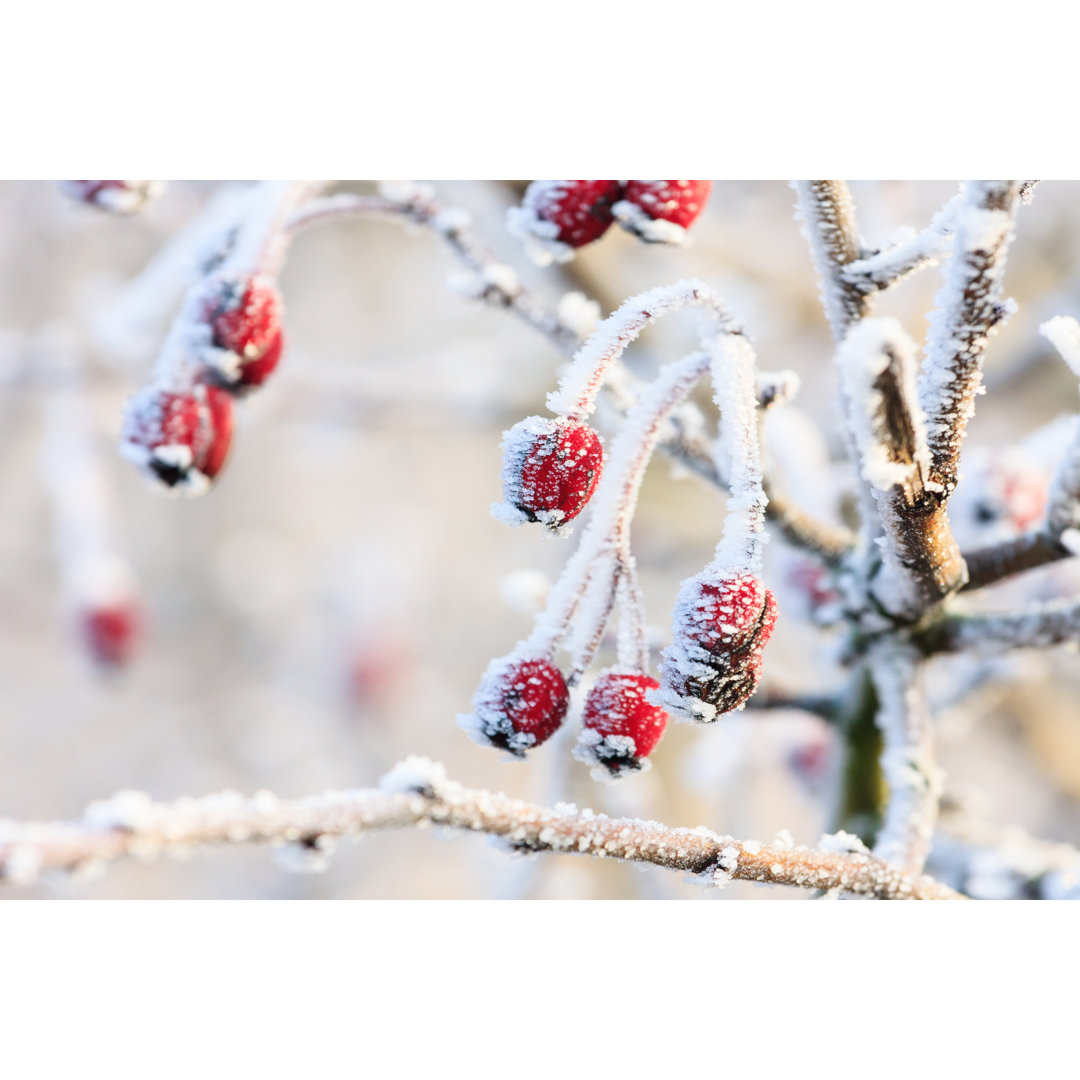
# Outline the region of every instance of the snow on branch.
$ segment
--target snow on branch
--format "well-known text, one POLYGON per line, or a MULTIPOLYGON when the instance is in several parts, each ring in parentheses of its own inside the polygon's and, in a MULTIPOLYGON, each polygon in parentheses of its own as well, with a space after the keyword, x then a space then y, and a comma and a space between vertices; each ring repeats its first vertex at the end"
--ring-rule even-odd
POLYGON ((946 498, 956 486, 960 447, 981 386, 983 357, 990 335, 1011 309, 1002 299, 1001 283, 1018 201, 1018 185, 1014 180, 969 181, 955 212, 952 257, 945 267, 943 284, 938 293, 931 319, 919 391, 920 401, 928 421, 928 433, 932 459, 931 481, 942 484, 946 498))
POLYGON ((1056 645, 1080 643, 1080 601, 1069 599, 1032 605, 1017 611, 992 613, 975 613, 953 612, 920 631, 914 638, 926 654, 968 651, 975 653, 992 654, 1019 648, 1044 648, 1056 645))
POLYGON ((966 570, 936 486, 928 479, 930 459, 925 420, 917 400, 915 347, 895 319, 864 319, 850 330, 838 353, 838 365, 861 470, 876 503, 884 533, 884 572, 873 585, 881 603, 893 614, 913 617, 956 590, 966 578, 966 570))
MULTIPOLYGON (((985 586, 1017 573, 1044 565, 1080 553, 1080 417, 1074 419, 1074 434, 1060 461, 1049 488, 1046 517, 1041 526, 1016 538, 972 552, 967 558, 971 577, 971 587, 985 586)), ((1076 376, 1080 379, 1080 324, 1074 318, 1058 316, 1040 325, 1040 331, 1056 348, 1076 376)))
POLYGON ((850 285, 863 291, 889 289, 920 269, 937 265, 950 251, 955 215, 963 197, 959 195, 950 200, 934 216, 928 226, 919 233, 907 236, 883 250, 848 263, 841 269, 841 275, 850 285))
POLYGON ((326 851, 337 838, 357 838, 370 831, 431 825, 501 838, 512 853, 555 852, 651 864, 696 875, 707 887, 742 880, 812 889, 837 889, 856 895, 880 899, 964 899, 961 895, 928 877, 912 875, 869 855, 736 840, 704 829, 671 828, 652 821, 610 817, 566 803, 547 809, 489 791, 470 789, 448 779, 442 767, 422 758, 409 758, 385 777, 379 788, 332 792, 288 801, 263 790, 250 798, 231 792, 161 804, 138 792, 124 792, 91 806, 78 821, 48 823, 0 822, 0 882, 27 884, 52 871, 86 872, 125 858, 149 860, 164 856, 183 857, 208 846, 260 844, 326 851))
POLYGON ((812 257, 820 280, 822 301, 834 340, 838 343, 842 341, 849 327, 870 313, 874 289, 861 280, 851 280, 845 274, 845 268, 863 256, 863 250, 857 227, 854 204, 848 185, 840 180, 793 181, 797 199, 797 211, 811 248, 812 257))
POLYGON ((882 770, 889 787, 889 797, 883 824, 874 848, 874 855, 913 874, 921 872, 930 850, 942 787, 943 775, 935 762, 930 720, 924 693, 919 682, 917 649, 889 642, 877 648, 871 656, 870 665, 879 703, 876 719, 884 744, 881 761, 882 770))

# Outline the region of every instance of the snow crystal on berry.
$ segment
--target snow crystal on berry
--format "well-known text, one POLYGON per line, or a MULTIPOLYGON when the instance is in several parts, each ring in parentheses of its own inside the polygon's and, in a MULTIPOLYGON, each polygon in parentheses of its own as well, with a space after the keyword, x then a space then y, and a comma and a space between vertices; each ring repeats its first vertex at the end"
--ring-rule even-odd
POLYGON ((774 628, 777 612, 775 598, 755 574, 722 574, 705 572, 683 583, 675 605, 673 639, 662 658, 662 689, 654 698, 680 719, 712 723, 720 715, 742 707, 756 688, 761 675, 762 651, 774 628))
POLYGON ((508 210, 507 221, 509 231, 522 240, 530 257, 539 265, 567 261, 573 256, 574 250, 598 239, 613 222, 612 206, 621 196, 621 186, 616 180, 555 180, 532 182, 526 192, 521 205, 508 210))
POLYGON ((283 302, 280 293, 270 280, 258 276, 252 277, 217 277, 207 284, 204 296, 204 318, 211 328, 211 341, 202 351, 202 358, 218 383, 238 393, 261 386, 277 367, 283 348, 282 320, 283 302))
POLYGON ((577 759, 593 767, 593 778, 609 781, 619 779, 632 771, 648 769, 651 763, 646 760, 661 739, 669 719, 664 710, 650 703, 646 695, 659 689, 657 681, 641 672, 611 670, 602 672, 586 700, 583 717, 583 730, 573 754, 577 759))
POLYGON ((613 208, 613 215, 623 227, 646 242, 678 245, 687 243, 688 236, 686 231, 701 213, 711 190, 711 180, 631 180, 626 183, 621 200, 613 208))
POLYGON ((603 463, 603 453, 600 438, 589 426, 575 421, 534 417, 526 418, 504 434, 502 445, 504 459, 502 477, 505 503, 492 506, 492 515, 511 525, 539 521, 555 531, 577 517, 592 496, 600 479, 603 463))
POLYGON ((526 751, 545 742, 563 723, 569 704, 569 693, 563 674, 547 659, 515 653, 490 662, 473 699, 474 713, 458 717, 458 724, 477 743, 509 751, 514 756, 523 757, 526 751))
POLYGON ((232 438, 232 407, 228 395, 215 387, 199 385, 190 393, 175 392, 155 386, 145 387, 131 398, 125 413, 121 445, 122 454, 159 483, 176 492, 191 495, 203 494, 223 467, 232 438))

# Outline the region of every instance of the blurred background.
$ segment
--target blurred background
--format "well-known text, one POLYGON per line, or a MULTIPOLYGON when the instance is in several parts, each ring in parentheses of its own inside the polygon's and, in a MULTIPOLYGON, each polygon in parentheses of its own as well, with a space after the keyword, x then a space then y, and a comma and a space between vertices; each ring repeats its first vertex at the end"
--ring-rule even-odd
MULTIPOLYGON (((214 489, 201 500, 164 499, 115 452, 124 401, 146 380, 183 289, 147 266, 214 198, 221 185, 175 182, 138 217, 116 218, 66 200, 51 183, 1 182, 0 211, 0 817, 50 820, 78 815, 89 801, 132 787, 164 800, 230 788, 295 796, 369 784, 409 752, 433 757, 462 783, 766 840, 782 829, 811 844, 834 822, 836 751, 828 724, 799 709, 748 709, 710 727, 671 726, 646 772, 615 786, 597 785, 558 736, 520 764, 473 744, 456 726, 488 661, 519 641, 576 541, 499 525, 487 511, 500 496, 500 433, 525 415, 541 412, 564 359, 530 328, 447 287, 460 269, 435 236, 377 221, 315 227, 295 240, 281 283, 287 306, 285 359, 265 389, 241 404, 232 461, 214 489), (124 663, 94 658, 69 561, 81 484, 102 486, 101 532, 129 580, 140 629, 124 663)), ((641 245, 615 228, 565 268, 531 268, 503 220, 521 190, 510 182, 437 183, 441 200, 471 212, 476 233, 548 303, 583 290, 607 312, 632 293, 694 275, 712 284, 750 331, 763 370, 794 369, 803 382, 795 402, 768 416, 765 459, 797 499, 823 517, 838 517, 852 479, 842 457, 830 340, 787 183, 717 181, 687 250, 641 245)), ((982 897, 1069 895, 1076 879, 1037 862, 1025 834, 1080 845, 1080 681, 1075 653, 1065 648, 986 663, 965 657, 936 660, 930 673, 949 807, 930 870, 982 897)), ((3 898, 62 895, 96 898, 559 898, 806 899, 791 889, 702 889, 668 872, 557 856, 513 860, 484 839, 405 830, 341 846, 322 873, 289 874, 265 848, 205 852, 188 861, 117 865, 101 878, 2 890, 3 898)), ((1036 331, 1051 314, 1080 315, 1080 185, 1045 181, 1022 211, 1004 285, 1020 308, 989 345, 986 393, 971 426, 954 518, 963 546, 1013 535, 1038 520, 1045 486, 1079 403, 1075 380, 1036 331)), ((724 515, 724 497, 658 456, 648 474, 632 536, 659 648, 678 583, 708 561, 724 515)), ((781 599, 781 619, 766 655, 764 697, 830 693, 843 686, 826 582, 774 536, 766 580, 781 599)), ((882 246, 905 224, 921 228, 957 187, 954 182, 853 182, 864 239, 882 246)), ((678 315, 645 334, 627 362, 645 376, 695 343, 695 319, 678 315)), ((879 305, 921 341, 941 272, 929 269, 884 296, 879 305)), ((1077 569, 1061 563, 985 594, 993 606, 1080 592, 1077 569)), ((609 435, 617 418, 602 410, 598 426, 609 435)))

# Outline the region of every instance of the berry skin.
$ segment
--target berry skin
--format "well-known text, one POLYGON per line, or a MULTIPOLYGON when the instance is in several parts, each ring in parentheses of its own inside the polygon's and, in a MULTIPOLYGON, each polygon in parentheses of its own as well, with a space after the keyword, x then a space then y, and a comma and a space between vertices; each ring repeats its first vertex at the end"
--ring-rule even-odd
POLYGON ((219 281, 214 284, 212 297, 207 301, 207 319, 211 326, 212 346, 206 358, 214 381, 236 393, 244 393, 262 385, 277 367, 283 348, 282 318, 283 304, 279 291, 269 280, 258 276, 253 278, 219 281))
POLYGON ((534 181, 526 191, 521 205, 510 212, 508 223, 511 231, 523 239, 538 262, 565 261, 572 257, 573 251, 600 238, 614 221, 612 207, 622 196, 621 183, 613 180, 558 180, 554 181, 534 181))
POLYGON ((516 523, 522 521, 541 522, 555 531, 577 517, 592 496, 599 482, 603 466, 603 448, 598 434, 586 424, 574 420, 528 417, 505 433, 503 441, 504 462, 503 481, 505 504, 515 511, 501 516, 516 523))
POLYGON ((657 180, 653 181, 627 181, 621 201, 613 212, 622 226, 647 242, 670 243, 686 243, 685 231, 698 217, 706 204, 712 185, 711 180, 657 180))
POLYGON ((755 575, 746 572, 728 575, 704 575, 685 581, 676 604, 672 642, 662 659, 662 697, 671 712, 699 722, 713 722, 720 715, 741 707, 756 689, 762 672, 762 650, 772 634, 777 616, 776 598, 755 575))
POLYGON ((473 700, 474 714, 458 717, 458 723, 478 743, 505 750, 518 757, 524 757, 526 751, 542 744, 561 726, 568 710, 569 693, 563 674, 546 658, 511 655, 490 663, 473 700))
POLYGON ((80 615, 82 635, 93 659, 104 667, 117 668, 124 666, 130 659, 138 637, 139 619, 134 605, 121 603, 96 607, 85 610, 80 615))
POLYGON ((60 190, 72 199, 114 214, 134 214, 159 194, 163 186, 162 181, 138 180, 67 180, 58 182, 60 190))
POLYGON ((634 672, 609 671, 602 673, 588 695, 584 706, 582 734, 574 753, 578 759, 595 766, 593 775, 601 779, 616 779, 627 772, 647 768, 650 764, 645 760, 660 741, 668 721, 667 712, 647 700, 647 695, 660 688, 657 681, 645 674, 634 672))
POLYGON ((228 393, 214 386, 199 384, 191 392, 183 393, 152 386, 145 388, 132 398, 125 415, 121 446, 122 454, 166 487, 192 495, 203 493, 223 468, 231 445, 233 426, 232 403, 228 393))

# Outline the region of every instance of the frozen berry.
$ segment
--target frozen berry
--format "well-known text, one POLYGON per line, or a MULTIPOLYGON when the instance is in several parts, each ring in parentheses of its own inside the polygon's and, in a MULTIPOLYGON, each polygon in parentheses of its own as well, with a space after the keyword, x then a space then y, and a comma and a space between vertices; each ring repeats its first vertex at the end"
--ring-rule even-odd
POLYGON ((250 279, 234 279, 213 282, 207 304, 207 319, 211 325, 212 341, 206 360, 215 381, 236 392, 243 392, 261 386, 277 367, 283 348, 282 320, 283 304, 279 291, 269 280, 257 276, 250 279))
POLYGON ((563 674, 547 659, 513 654, 490 663, 473 700, 474 714, 459 717, 459 724, 479 743, 506 750, 518 757, 523 757, 526 751, 545 742, 562 724, 568 709, 569 693, 563 674))
POLYGON ((556 180, 531 182, 520 207, 513 208, 508 214, 508 225, 511 231, 525 241, 530 253, 538 262, 565 261, 571 257, 574 250, 594 241, 604 234, 613 221, 612 207, 623 195, 620 182, 612 180, 556 180))
POLYGON ((60 190, 73 199, 112 213, 131 214, 140 210, 145 204, 158 195, 163 187, 163 181, 141 180, 66 180, 59 182, 60 190))
POLYGON ((583 730, 574 754, 578 759, 597 767, 595 774, 602 778, 616 778, 627 771, 638 770, 648 766, 646 759, 656 746, 664 732, 668 719, 667 712, 647 700, 647 695, 659 689, 659 683, 647 675, 634 672, 609 671, 601 674, 586 698, 583 716, 583 730))
POLYGON ((118 603, 88 608, 81 613, 81 626, 82 634, 92 658, 103 666, 116 668, 125 665, 130 658, 136 643, 139 627, 138 613, 133 603, 118 603))
POLYGON ((647 242, 670 243, 684 243, 686 238, 685 230, 698 218, 708 198, 713 183, 709 180, 627 180, 621 200, 614 209, 614 214, 622 226, 647 242))
POLYGON ((503 440, 503 486, 505 502, 501 516, 508 520, 541 522, 556 530, 578 516, 596 490, 603 467, 603 451, 599 435, 586 424, 574 420, 528 417, 505 433, 503 440))
POLYGON ((226 392, 216 387, 197 384, 191 392, 183 393, 152 386, 143 389, 130 400, 125 416, 121 446, 123 455, 165 486, 189 494, 201 494, 223 468, 231 444, 233 423, 231 399, 226 392))
POLYGON ((672 644, 664 652, 662 664, 663 699, 671 712, 705 723, 742 706, 755 690, 762 674, 762 650, 772 634, 778 612, 774 596, 755 575, 746 572, 729 575, 702 574, 683 583, 675 608, 672 644))

